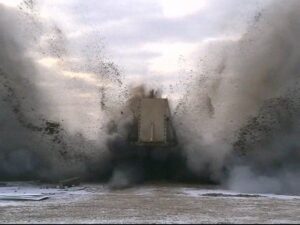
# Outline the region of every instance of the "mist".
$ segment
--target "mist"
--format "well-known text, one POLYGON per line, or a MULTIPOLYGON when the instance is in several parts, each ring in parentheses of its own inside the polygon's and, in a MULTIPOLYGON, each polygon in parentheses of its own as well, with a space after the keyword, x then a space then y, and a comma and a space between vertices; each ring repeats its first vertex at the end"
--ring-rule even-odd
POLYGON ((208 176, 237 191, 287 193, 298 193, 299 187, 298 177, 299 171, 299 155, 297 134, 299 129, 299 92, 298 87, 300 71, 299 62, 300 47, 298 40, 300 35, 299 30, 299 1, 271 1, 265 8, 258 10, 247 30, 241 37, 229 38, 209 43, 202 49, 203 53, 199 60, 198 73, 189 84, 189 89, 182 101, 182 105, 179 107, 176 121, 180 121, 178 128, 188 160, 189 167, 197 176, 208 176))
MULTIPOLYGON (((84 179, 98 179, 107 176, 110 170, 110 157, 105 144, 106 134, 103 130, 105 115, 104 108, 108 111, 113 98, 105 99, 112 93, 104 89, 103 84, 95 85, 88 80, 84 82, 76 79, 69 79, 70 71, 83 73, 88 71, 78 71, 80 67, 84 67, 84 61, 74 69, 74 63, 70 61, 72 50, 68 48, 64 34, 57 25, 41 18, 38 14, 37 5, 33 2, 23 1, 18 9, 7 7, 0 5, 0 41, 1 51, 0 56, 1 94, 1 130, 0 175, 1 179, 39 179, 51 181, 71 176, 80 176, 84 179), (45 64, 50 57, 58 60, 57 65, 51 68, 45 64)), ((110 85, 114 82, 120 85, 118 78, 118 72, 111 62, 105 62, 98 57, 98 68, 100 75, 91 74, 92 80, 105 82, 105 75, 111 80, 110 85)), ((89 61, 91 67, 94 65, 89 61)))

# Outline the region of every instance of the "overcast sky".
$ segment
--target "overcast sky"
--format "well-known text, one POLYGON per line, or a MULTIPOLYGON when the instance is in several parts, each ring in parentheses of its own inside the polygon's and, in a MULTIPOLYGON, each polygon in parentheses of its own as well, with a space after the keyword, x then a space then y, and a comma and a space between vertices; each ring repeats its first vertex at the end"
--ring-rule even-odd
MULTIPOLYGON (((209 43, 231 40, 238 40, 245 31, 255 16, 270 0, 141 0, 37 0, 34 9, 37 16, 48 23, 56 25, 63 33, 63 44, 68 50, 68 55, 64 55, 64 62, 69 60, 74 68, 61 68, 57 65, 59 60, 58 54, 53 54, 61 44, 53 45, 53 33, 46 33, 39 44, 47 46, 49 53, 40 55, 35 59, 44 66, 59 69, 55 76, 45 76, 43 71, 41 85, 49 89, 49 96, 56 101, 56 113, 61 108, 61 117, 70 120, 70 124, 74 125, 74 121, 78 120, 78 127, 82 126, 84 119, 89 120, 92 114, 96 117, 99 113, 93 107, 98 104, 97 87, 103 85, 103 80, 97 79, 97 63, 104 58, 115 63, 127 82, 143 83, 151 87, 162 87, 166 97, 174 99, 180 98, 180 89, 173 92, 164 87, 176 84, 192 71, 198 73, 199 68, 194 71, 204 50, 209 43), (56 76, 60 75, 66 81, 62 82, 56 76), (72 86, 67 93, 66 87, 72 86), (85 110, 81 110, 84 104, 85 110), (74 117, 70 116, 73 112, 74 117)), ((19 8, 24 5, 24 0, 0 0, 0 3, 13 7, 19 8)))
MULTIPOLYGON (((196 65, 202 47, 209 42, 220 41, 231 39, 236 40, 241 36, 255 15, 269 0, 262 1, 256 0, 139 0, 116 0, 112 1, 102 0, 38 0, 36 5, 40 16, 57 24, 62 30, 67 40, 68 45, 73 50, 72 57, 82 58, 97 56, 101 50, 103 56, 115 63, 128 80, 163 83, 167 85, 173 81, 174 77, 181 76, 182 70, 192 70, 196 65)), ((21 0, 0 0, 4 4, 12 6, 20 5, 21 0)), ((49 58, 39 60, 47 64, 52 64, 49 58)))

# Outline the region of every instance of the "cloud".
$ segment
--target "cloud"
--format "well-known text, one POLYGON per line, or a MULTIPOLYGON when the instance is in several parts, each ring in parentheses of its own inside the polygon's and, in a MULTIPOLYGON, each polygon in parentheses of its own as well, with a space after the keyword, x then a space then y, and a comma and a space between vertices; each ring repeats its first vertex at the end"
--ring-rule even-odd
MULTIPOLYGON (((174 82, 174 74, 181 73, 179 63, 181 57, 189 62, 185 64, 192 67, 196 58, 193 49, 205 44, 209 41, 226 39, 239 36, 245 31, 248 24, 254 16, 269 0, 263 2, 250 0, 241 1, 233 0, 224 1, 220 0, 190 0, 183 2, 178 0, 174 1, 166 0, 147 0, 143 1, 133 0, 100 1, 94 0, 86 1, 74 0, 44 0, 36 2, 41 17, 46 18, 61 27, 68 44, 68 53, 70 58, 76 58, 75 62, 71 60, 68 63, 73 65, 73 69, 80 75, 97 73, 97 62, 100 56, 105 56, 116 63, 126 77, 134 77, 141 76, 140 80, 152 81, 154 76, 162 76, 169 77, 170 84, 174 82), (88 61, 93 63, 89 67, 83 66, 88 61)), ((47 45, 47 40, 40 45, 47 45)), ((52 55, 48 57, 56 57, 52 55)))
MULTIPOLYGON (((173 71, 180 56, 189 58, 191 53, 189 46, 196 46, 202 44, 203 40, 211 39, 226 38, 239 35, 244 32, 249 22, 253 16, 265 3, 246 1, 241 2, 236 0, 222 1, 218 0, 208 1, 193 1, 185 2, 186 6, 182 7, 178 1, 138 1, 134 0, 118 1, 92 1, 84 2, 75 0, 65 6, 63 3, 45 3, 47 10, 51 9, 57 11, 64 10, 60 13, 70 21, 67 26, 70 32, 67 35, 75 45, 83 46, 88 42, 101 43, 105 46, 105 50, 112 58, 123 70, 126 75, 140 74, 140 76, 149 76, 155 64, 155 71, 173 71), (170 46, 176 46, 174 49, 170 46)), ((88 54, 96 55, 100 48, 93 48, 96 52, 88 54)), ((63 17, 58 20, 64 20, 63 17)))
POLYGON ((204 0, 187 0, 183 1, 179 0, 162 0, 161 2, 163 10, 164 16, 171 18, 182 17, 192 14, 206 7, 208 3, 208 1, 204 0))

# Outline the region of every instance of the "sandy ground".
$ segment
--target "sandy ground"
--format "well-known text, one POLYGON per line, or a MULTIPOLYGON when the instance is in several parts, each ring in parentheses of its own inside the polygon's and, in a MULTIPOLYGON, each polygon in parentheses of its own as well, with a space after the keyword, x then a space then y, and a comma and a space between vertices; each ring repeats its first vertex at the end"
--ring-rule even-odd
POLYGON ((196 185, 152 184, 121 190, 109 190, 105 185, 97 184, 83 184, 80 186, 62 190, 63 189, 49 188, 27 183, 11 183, 5 187, 0 187, 0 195, 4 196, 9 195, 19 196, 20 195, 39 194, 50 197, 42 201, 14 201, 0 200, 0 222, 3 223, 300 223, 300 196, 262 195, 244 195, 211 187, 196 185))

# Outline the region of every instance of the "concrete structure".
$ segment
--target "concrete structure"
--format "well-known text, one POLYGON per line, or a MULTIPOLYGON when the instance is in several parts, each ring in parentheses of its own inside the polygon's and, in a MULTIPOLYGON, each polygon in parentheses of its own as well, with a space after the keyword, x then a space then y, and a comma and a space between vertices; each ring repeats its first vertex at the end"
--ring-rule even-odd
POLYGON ((137 140, 136 144, 141 145, 174 145, 176 142, 176 136, 171 123, 171 116, 168 101, 167 99, 157 98, 142 98, 139 105, 138 122, 138 133, 137 140))

